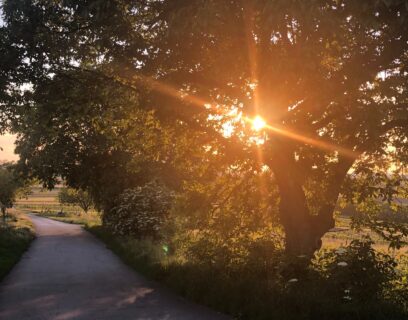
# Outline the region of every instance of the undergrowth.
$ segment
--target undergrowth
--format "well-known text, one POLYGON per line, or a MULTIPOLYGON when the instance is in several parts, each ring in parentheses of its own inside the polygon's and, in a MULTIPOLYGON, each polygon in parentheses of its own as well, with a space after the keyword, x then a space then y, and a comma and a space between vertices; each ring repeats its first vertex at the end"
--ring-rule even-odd
POLYGON ((407 272, 402 261, 398 264, 392 257, 374 250, 370 239, 355 240, 349 246, 333 250, 325 250, 318 253, 310 265, 304 257, 287 258, 281 251, 277 250, 258 260, 249 260, 245 263, 229 264, 227 268, 225 264, 214 261, 192 262, 169 251, 167 246, 162 243, 154 243, 148 240, 139 240, 114 235, 99 225, 87 229, 101 239, 128 264, 149 278, 157 280, 187 298, 233 316, 237 319, 265 320, 270 319, 371 319, 408 319, 408 291, 407 272))
POLYGON ((24 252, 26 251, 34 237, 33 227, 30 221, 20 214, 14 211, 13 214, 9 214, 6 221, 0 222, 0 280, 2 280, 19 260, 24 252))

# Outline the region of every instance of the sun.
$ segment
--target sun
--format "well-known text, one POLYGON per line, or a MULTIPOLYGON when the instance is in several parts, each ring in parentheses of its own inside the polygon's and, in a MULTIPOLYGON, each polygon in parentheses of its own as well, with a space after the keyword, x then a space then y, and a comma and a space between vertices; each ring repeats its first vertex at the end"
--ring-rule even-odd
POLYGON ((262 130, 266 125, 266 123, 260 116, 256 116, 253 120, 252 122, 252 126, 253 130, 258 131, 262 130))

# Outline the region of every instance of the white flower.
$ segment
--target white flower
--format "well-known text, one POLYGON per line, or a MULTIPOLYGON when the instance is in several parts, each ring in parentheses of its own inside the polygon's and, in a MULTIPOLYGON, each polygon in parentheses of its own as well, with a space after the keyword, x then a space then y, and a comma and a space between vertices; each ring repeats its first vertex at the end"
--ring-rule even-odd
POLYGON ((336 265, 343 267, 344 267, 348 266, 347 262, 340 262, 336 265))
POLYGON ((338 248, 335 252, 340 255, 346 253, 346 249, 342 248, 338 248))
POLYGON ((289 283, 293 283, 298 282, 298 279, 294 278, 292 279, 291 279, 287 282, 289 283))
POLYGON ((346 295, 348 296, 343 296, 343 299, 347 301, 351 301, 352 300, 351 296, 350 296, 346 295))
POLYGON ((344 290, 344 293, 348 295, 349 293, 350 295, 350 291, 351 290, 348 289, 344 290))

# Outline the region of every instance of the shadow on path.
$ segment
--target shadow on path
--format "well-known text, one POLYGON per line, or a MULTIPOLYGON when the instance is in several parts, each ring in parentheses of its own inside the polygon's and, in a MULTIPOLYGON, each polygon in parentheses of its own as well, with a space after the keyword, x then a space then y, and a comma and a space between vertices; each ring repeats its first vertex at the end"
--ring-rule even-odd
POLYGON ((0 320, 18 320, 22 319, 39 320, 67 320, 74 319, 103 320, 107 319, 128 320, 168 320, 172 319, 185 320, 189 319, 202 320, 225 320, 229 318, 203 307, 196 305, 162 289, 158 285, 143 278, 124 264, 98 240, 79 226, 30 215, 36 230, 37 238, 12 271, 0 285, 0 320))

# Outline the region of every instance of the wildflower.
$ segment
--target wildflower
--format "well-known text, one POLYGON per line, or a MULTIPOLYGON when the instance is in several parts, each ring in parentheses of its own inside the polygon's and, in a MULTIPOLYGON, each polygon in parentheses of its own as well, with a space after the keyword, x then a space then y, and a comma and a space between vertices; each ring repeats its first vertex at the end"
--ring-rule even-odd
POLYGON ((347 301, 351 301, 352 299, 352 297, 348 295, 344 296, 343 295, 343 300, 347 301))
POLYGON ((343 262, 340 262, 336 265, 343 267, 344 267, 348 266, 347 262, 341 261, 343 262))
POLYGON ((335 252, 340 255, 346 253, 346 249, 342 248, 338 248, 335 252))
POLYGON ((345 289, 347 290, 344 290, 344 293, 348 295, 350 294, 350 290, 349 289, 345 289))
POLYGON ((291 279, 287 282, 289 283, 293 283, 298 282, 298 279, 294 278, 292 279, 291 279))

